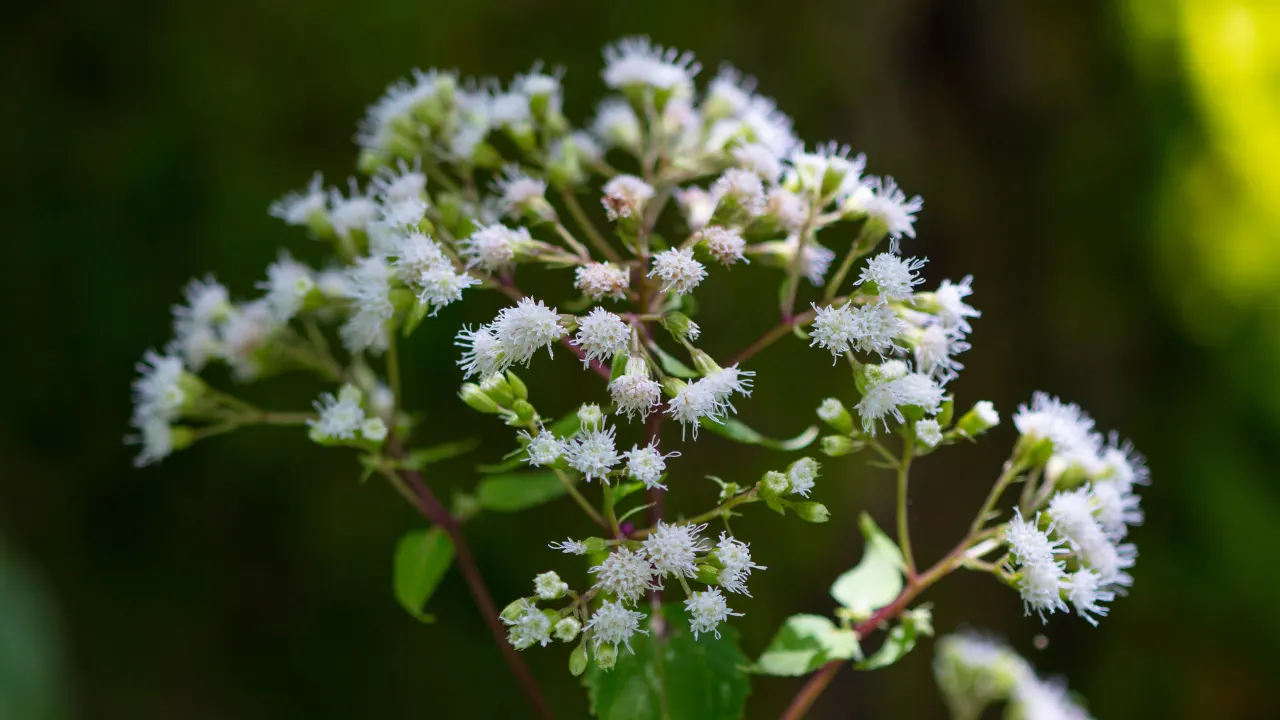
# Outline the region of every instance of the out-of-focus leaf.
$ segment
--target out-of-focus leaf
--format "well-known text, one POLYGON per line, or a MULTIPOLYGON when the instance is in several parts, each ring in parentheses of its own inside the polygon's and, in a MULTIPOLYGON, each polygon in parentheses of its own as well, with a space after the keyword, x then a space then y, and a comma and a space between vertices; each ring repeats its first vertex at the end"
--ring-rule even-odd
POLYGON ((859 670, 873 670, 887 667, 897 662, 914 648, 918 637, 922 635, 932 635, 931 612, 926 608, 921 608, 904 613, 899 624, 893 627, 888 634, 883 644, 874 654, 854 667, 859 670))
POLYGON ((533 473, 516 473, 490 476, 481 480, 477 486, 476 495, 482 507, 488 510, 500 512, 513 512, 536 506, 557 498, 566 493, 567 489, 554 472, 535 472, 533 473))
POLYGON ((416 530, 405 534, 397 545, 394 561, 394 590, 397 600, 412 616, 424 622, 434 622, 434 617, 424 612, 424 607, 452 562, 454 555, 452 542, 447 533, 439 526, 424 530, 416 530))
POLYGON ((631 640, 633 653, 620 646, 616 665, 612 670, 603 671, 593 663, 584 676, 592 713, 603 720, 728 720, 742 717, 749 688, 748 675, 742 670, 750 664, 739 648, 737 631, 731 626, 721 625, 719 638, 704 632, 695 640, 690 630, 687 616, 680 605, 667 605, 661 609, 662 617, 648 626, 649 635, 636 634, 631 640))
POLYGON ((476 438, 444 443, 411 451, 402 463, 403 468, 413 470, 421 470, 428 465, 463 455, 476 448, 479 442, 476 438))
POLYGON ((836 600, 859 616, 866 616, 889 604, 896 598, 903 588, 902 570, 904 561, 899 549, 878 527, 868 514, 863 513, 860 519, 860 527, 866 541, 862 558, 857 566, 839 576, 831 587, 830 593, 836 600))
POLYGON ((782 440, 768 438, 736 418, 728 417, 720 421, 703 418, 699 421, 701 426, 729 439, 745 444, 757 445, 775 450, 788 452, 800 450, 813 443, 821 433, 817 426, 812 426, 793 438, 782 440))
POLYGON ((788 618, 752 668, 753 672, 770 675, 787 676, 800 676, 813 671, 833 660, 845 660, 861 657, 856 635, 850 630, 837 627, 829 618, 817 615, 799 614, 788 618))
POLYGON ((57 623, 48 597, 38 581, 0 547, 0 717, 30 720, 59 720, 70 716, 67 700, 69 696, 59 644, 57 623))
POLYGON ((655 344, 648 347, 658 358, 659 363, 665 372, 673 376, 687 379, 700 377, 699 373, 695 370, 690 368, 655 344))

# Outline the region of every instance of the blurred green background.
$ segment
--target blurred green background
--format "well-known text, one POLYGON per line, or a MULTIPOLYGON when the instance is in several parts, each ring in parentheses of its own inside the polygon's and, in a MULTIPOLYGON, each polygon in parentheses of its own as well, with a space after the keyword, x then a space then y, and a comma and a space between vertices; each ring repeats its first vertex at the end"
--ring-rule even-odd
MULTIPOLYGON (((724 60, 755 76, 809 141, 846 141, 927 201, 908 253, 929 255, 929 282, 974 273, 979 320, 957 390, 962 403, 991 398, 1006 417, 1037 388, 1061 394, 1134 440, 1152 466, 1134 590, 1097 629, 1059 615, 1046 627, 1022 617, 1017 596, 984 577, 958 574, 930 593, 937 628, 984 627, 1004 635, 1044 671, 1066 673, 1098 717, 1277 717, 1274 679, 1280 664, 1280 576, 1271 563, 1280 543, 1280 496, 1274 462, 1280 432, 1280 4, 1264 0, 1025 3, 1012 0, 564 3, 530 0, 168 3, 144 0, 124 3, 26 3, 7 8, 0 32, 4 233, 0 294, 5 309, 0 466, 0 719, 92 718, 524 717, 527 711, 454 570, 433 602, 439 625, 415 623, 389 592, 395 538, 421 521, 384 485, 358 485, 354 456, 309 445, 299 432, 273 428, 216 439, 139 472, 124 445, 133 365, 144 348, 163 344, 182 283, 209 270, 244 297, 282 245, 311 260, 318 247, 266 215, 266 204, 319 169, 335 181, 353 167, 355 120, 388 82, 418 65, 509 77, 538 58, 566 67, 568 115, 582 120, 601 91, 599 46, 628 33, 697 52, 709 74, 724 60)), ((744 650, 754 657, 789 613, 831 611, 827 587, 861 552, 854 519, 862 508, 891 524, 888 478, 856 469, 861 459, 828 464, 816 496, 837 511, 836 521, 815 528, 757 511, 736 526, 768 568, 741 607, 744 650)), ((471 487, 474 462, 496 459, 510 439, 494 422, 461 409, 450 337, 464 316, 455 307, 414 336, 405 381, 440 439, 483 438, 482 450, 433 473, 439 489, 471 487)), ((1007 421, 987 442, 922 461, 911 511, 918 555, 927 560, 950 548, 985 493, 1014 435, 1007 421)), ((566 500, 521 516, 481 516, 467 530, 499 603, 526 592, 530 577, 554 563, 577 581, 581 570, 551 556, 544 542, 587 531, 566 500)), ((794 340, 757 358, 757 393, 740 407, 744 419, 774 436, 798 433, 823 394, 848 392, 846 375, 794 340)), ((926 644, 894 668, 869 675, 844 671, 814 710, 814 717, 942 717, 926 644)), ((758 268, 717 275, 702 304, 707 351, 727 355, 774 321, 773 294, 757 292, 758 268)), ((749 479, 787 459, 709 438, 680 462, 689 479, 670 494, 673 509, 703 509, 713 491, 701 473, 749 479)), ((565 670, 567 652, 554 648, 525 654, 563 718, 586 715, 584 695, 565 670)), ((567 354, 526 374, 539 405, 568 410, 579 375, 567 354)), ((800 681, 756 679, 748 716, 776 717, 800 681)), ((276 408, 305 407, 318 388, 296 377, 247 393, 276 408)), ((468 306, 467 320, 489 317, 497 298, 468 306)))

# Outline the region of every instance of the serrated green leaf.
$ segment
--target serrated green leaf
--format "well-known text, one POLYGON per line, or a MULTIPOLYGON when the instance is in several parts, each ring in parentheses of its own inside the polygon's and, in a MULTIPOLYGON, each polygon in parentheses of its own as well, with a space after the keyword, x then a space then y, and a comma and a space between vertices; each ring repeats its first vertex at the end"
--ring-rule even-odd
POLYGON ((670 375, 680 378, 697 378, 701 376, 697 371, 690 368, 655 344, 649 346, 650 351, 654 353, 658 358, 659 363, 665 372, 670 375))
POLYGON ((856 635, 851 630, 839 628, 828 618, 816 615, 800 614, 788 618, 752 668, 755 673, 780 676, 798 676, 807 674, 833 660, 845 660, 861 657, 856 635))
POLYGON ((866 541, 862 558, 857 566, 839 576, 831 587, 830 593, 836 600, 859 616, 867 616, 892 602, 902 590, 904 560, 898 548, 878 527, 868 514, 863 513, 860 519, 860 526, 866 541))
POLYGON ((477 487, 476 494, 481 506, 487 510, 499 512, 514 512, 536 506, 555 499, 566 493, 567 489, 554 472, 533 472, 531 473, 516 473, 490 476, 481 480, 477 487))
POLYGON ((779 440, 768 438, 736 418, 728 417, 722 420, 713 420, 705 417, 699 420, 700 426, 708 429, 717 434, 740 443, 760 446, 779 451, 790 452, 802 449, 813 443, 820 434, 818 426, 811 426, 794 438, 779 440))
POLYGON ((746 698, 750 690, 748 676, 742 670, 750 663, 739 648, 737 630, 730 626, 721 626, 721 638, 703 632, 695 641, 682 606, 663 606, 659 623, 645 623, 648 635, 637 634, 630 640, 634 653, 620 647, 616 665, 611 671, 601 671, 593 662, 582 680, 588 689, 591 712, 603 720, 727 720, 739 718, 744 714, 746 698))
POLYGON ((480 442, 475 437, 464 440, 444 443, 412 451, 406 457, 401 466, 406 469, 415 470, 421 470, 428 465, 463 455, 476 448, 480 442))
POLYGON ((913 649, 920 635, 932 635, 931 612, 926 608, 920 608, 903 614, 899 624, 891 629, 882 645, 874 654, 854 667, 859 670, 875 670, 893 665, 913 649))
POLYGON ((405 534, 397 544, 394 559, 393 587, 396 598, 410 615, 423 622, 434 622, 434 617, 423 612, 424 607, 452 562, 454 555, 452 541, 444 530, 438 527, 423 530, 416 530, 405 534))

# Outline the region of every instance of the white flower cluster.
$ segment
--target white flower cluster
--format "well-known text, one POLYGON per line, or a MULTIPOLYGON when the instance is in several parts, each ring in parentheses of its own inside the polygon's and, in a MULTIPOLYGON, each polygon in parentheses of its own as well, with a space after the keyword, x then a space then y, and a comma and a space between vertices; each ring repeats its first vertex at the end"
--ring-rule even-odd
POLYGON ((541 301, 526 297, 521 299, 515 307, 504 308, 492 322, 472 330, 466 327, 458 333, 456 344, 466 349, 458 364, 463 368, 465 377, 476 375, 484 377, 504 371, 515 363, 527 364, 538 349, 545 347, 553 355, 551 345, 567 332, 555 308, 549 308, 541 301))
POLYGON ((699 424, 704 420, 718 421, 731 412, 737 412, 730 401, 735 393, 749 396, 755 373, 738 369, 736 364, 727 368, 715 368, 698 380, 686 383, 676 381, 671 383, 677 388, 673 397, 668 403, 666 412, 681 423, 682 430, 691 425, 693 437, 697 438, 699 424))
POLYGON ((311 428, 311 438, 320 443, 362 439, 374 443, 381 443, 388 436, 388 429, 382 418, 377 416, 367 416, 362 405, 364 397, 360 389, 352 385, 344 385, 336 396, 330 393, 323 393, 314 405, 319 418, 306 421, 311 428))
POLYGON ((1056 679, 1041 679, 1024 659, 1001 642, 970 632, 943 637, 937 643, 934 664, 935 679, 955 717, 979 717, 990 703, 1008 701, 1007 716, 1033 720, 1089 720, 1089 714, 1070 697, 1063 682, 1056 679))
POLYGON ((1148 472, 1141 457, 1128 446, 1105 444, 1092 419, 1078 407, 1037 392, 1030 406, 1022 406, 1013 419, 1025 442, 1037 450, 1042 447, 1051 453, 1045 465, 1045 488, 1055 491, 1048 501, 1044 519, 1024 521, 1020 517, 1011 522, 1004 538, 1010 547, 1012 563, 1027 610, 1043 614, 1067 609, 1067 602, 1091 624, 1097 625, 1096 617, 1107 615, 1105 604, 1126 591, 1133 581, 1127 570, 1133 566, 1138 552, 1132 543, 1123 542, 1130 527, 1143 521, 1135 485, 1148 482, 1148 472))

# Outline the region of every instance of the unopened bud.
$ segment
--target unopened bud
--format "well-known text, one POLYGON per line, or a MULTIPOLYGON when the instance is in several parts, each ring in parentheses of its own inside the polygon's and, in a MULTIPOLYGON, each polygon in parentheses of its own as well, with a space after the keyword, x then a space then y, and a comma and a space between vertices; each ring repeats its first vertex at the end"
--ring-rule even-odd
POLYGON ((464 383, 461 387, 458 395, 469 407, 480 412, 488 414, 496 414, 501 412, 501 407, 478 386, 474 383, 464 383))

